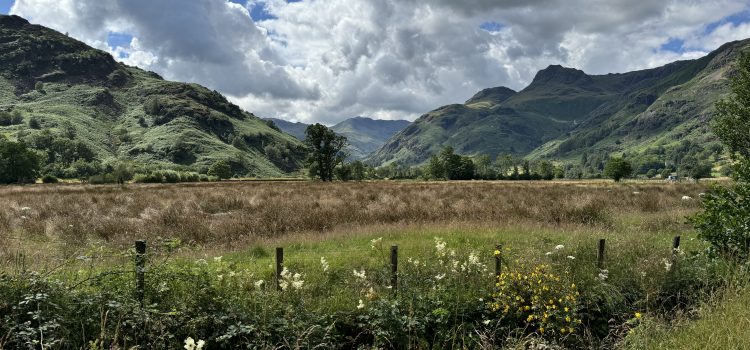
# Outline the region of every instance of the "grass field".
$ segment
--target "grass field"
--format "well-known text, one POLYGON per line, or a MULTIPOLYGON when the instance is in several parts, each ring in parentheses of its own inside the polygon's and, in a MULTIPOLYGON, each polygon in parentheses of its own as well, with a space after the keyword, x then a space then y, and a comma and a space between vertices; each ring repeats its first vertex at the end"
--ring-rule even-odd
MULTIPOLYGON (((369 183, 245 182, 235 183, 105 186, 65 185, 0 188, 0 262, 6 275, 0 294, 7 301, 0 309, 15 310, 31 295, 45 294, 49 297, 37 305, 57 304, 53 325, 45 328, 60 348, 80 348, 82 343, 125 348, 135 343, 176 348, 187 336, 206 340, 212 349, 244 346, 294 348, 322 347, 447 348, 479 348, 548 346, 610 348, 652 344, 629 334, 650 333, 653 339, 668 337, 672 328, 662 320, 674 317, 688 321, 733 280, 732 268, 703 256, 704 245, 697 240, 686 218, 700 209, 699 194, 708 190, 705 184, 574 182, 375 182, 369 183), (533 299, 534 292, 512 278, 532 278, 545 271, 538 284, 553 299, 578 295, 565 310, 543 311, 552 305, 517 305, 518 312, 503 313, 494 275, 494 260, 498 252, 502 258, 504 277, 518 298, 533 299), (133 300, 132 243, 138 238, 149 241, 145 311, 133 300), (285 248, 285 292, 274 291, 274 248, 285 248), (390 287, 390 245, 399 246, 399 282, 397 295, 390 287), (597 241, 603 237, 607 243, 605 267, 596 267, 597 241), (93 318, 88 324, 75 318, 84 300, 93 318), (681 253, 673 255, 671 244, 673 236, 682 235, 681 253), (105 323, 102 314, 118 315, 105 323), (130 327, 134 325, 150 331, 149 335, 130 327)), ((35 336, 12 336, 22 327, 37 335, 44 324, 24 323, 24 316, 11 311, 5 320, 8 328, 0 328, 0 344, 16 345, 35 336)))

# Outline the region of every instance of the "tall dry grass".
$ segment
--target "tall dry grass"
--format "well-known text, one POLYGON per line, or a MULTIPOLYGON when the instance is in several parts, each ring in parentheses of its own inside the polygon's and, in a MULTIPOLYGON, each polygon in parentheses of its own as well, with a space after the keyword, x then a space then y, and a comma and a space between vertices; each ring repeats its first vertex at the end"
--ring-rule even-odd
POLYGON ((52 239, 75 243, 100 239, 114 245, 127 244, 138 238, 179 238, 186 242, 226 245, 241 241, 270 238, 293 233, 327 232, 336 229, 359 229, 371 225, 394 225, 480 223, 488 225, 514 224, 611 226, 616 219, 634 215, 645 218, 639 223, 653 229, 674 224, 673 218, 681 218, 699 208, 698 200, 687 201, 680 199, 685 195, 698 199, 698 193, 705 191, 705 186, 697 184, 634 184, 517 182, 454 182, 432 183, 406 182, 340 183, 331 184, 306 182, 294 183, 255 182, 237 183, 105 186, 63 185, 15 187, 0 187, 0 238, 52 239))

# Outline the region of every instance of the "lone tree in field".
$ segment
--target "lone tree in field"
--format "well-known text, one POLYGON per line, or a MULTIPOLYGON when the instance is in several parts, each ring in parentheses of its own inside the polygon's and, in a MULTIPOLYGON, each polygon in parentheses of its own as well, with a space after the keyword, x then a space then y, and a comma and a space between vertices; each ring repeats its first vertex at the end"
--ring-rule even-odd
POLYGON ((7 141, 0 139, 0 183, 6 184, 15 183, 30 183, 35 181, 38 175, 39 167, 39 156, 33 151, 26 148, 25 144, 7 141))
POLYGON ((231 167, 228 162, 224 161, 225 160, 220 160, 211 165, 211 166, 208 170, 207 175, 211 176, 215 176, 221 180, 224 179, 228 179, 232 177, 232 172, 231 167))
POLYGON ((629 177, 633 173, 633 169, 630 163, 621 158, 610 158, 605 167, 604 171, 604 175, 609 178, 612 178, 615 182, 619 182, 621 179, 629 177))
POLYGON ((683 160, 680 166, 680 171, 681 175, 687 177, 692 178, 696 182, 703 178, 711 177, 712 168, 710 163, 700 161, 692 157, 683 160))
POLYGON ((311 177, 316 177, 324 181, 333 181, 334 171, 338 165, 342 163, 347 156, 344 150, 347 144, 347 138, 337 134, 322 124, 316 123, 316 124, 308 126, 305 132, 306 137, 305 142, 308 147, 307 165, 309 169, 309 173, 311 177))
POLYGON ((717 115, 712 126, 714 132, 728 149, 735 163, 733 176, 736 181, 732 187, 715 186, 703 200, 704 212, 693 217, 692 221, 701 238, 709 242, 713 251, 727 258, 745 261, 750 255, 750 200, 750 53, 743 53, 738 61, 737 74, 732 78, 731 85, 732 94, 729 99, 716 103, 717 115))

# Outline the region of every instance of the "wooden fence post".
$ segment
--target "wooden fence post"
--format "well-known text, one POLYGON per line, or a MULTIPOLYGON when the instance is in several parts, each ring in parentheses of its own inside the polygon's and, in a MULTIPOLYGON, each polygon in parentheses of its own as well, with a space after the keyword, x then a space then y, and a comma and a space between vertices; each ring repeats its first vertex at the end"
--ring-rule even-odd
POLYGON ((495 260, 495 275, 497 279, 500 275, 501 273, 502 251, 502 244, 497 244, 495 248, 494 256, 495 260))
POLYGON ((600 239, 599 242, 598 246, 597 261, 597 266, 600 270, 604 267, 605 253, 605 243, 606 243, 605 239, 600 239))
POLYGON ((672 254, 673 256, 677 255, 678 251, 680 246, 681 236, 676 236, 673 238, 672 247, 672 254))
POLYGON ((146 245, 146 241, 140 240, 135 241, 135 261, 136 293, 136 297, 140 303, 141 306, 143 306, 145 294, 145 281, 146 245))
POLYGON ((398 285, 398 246, 394 245, 391 248, 391 287, 395 295, 397 293, 398 285))
POLYGON ((284 255, 282 247, 277 247, 276 250, 276 286, 277 290, 281 290, 281 285, 283 266, 284 255))

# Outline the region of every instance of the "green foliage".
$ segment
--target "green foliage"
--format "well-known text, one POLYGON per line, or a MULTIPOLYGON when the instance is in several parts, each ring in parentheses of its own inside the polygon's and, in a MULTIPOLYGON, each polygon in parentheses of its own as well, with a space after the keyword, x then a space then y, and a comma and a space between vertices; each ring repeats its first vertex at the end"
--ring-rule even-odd
POLYGON ((221 160, 211 165, 211 166, 208 170, 207 174, 210 176, 214 176, 220 179, 220 180, 227 179, 231 178, 233 174, 231 167, 227 161, 221 160))
POLYGON ((453 148, 449 146, 443 149, 440 154, 431 158, 429 163, 427 172, 432 178, 454 180, 469 180, 475 178, 475 166, 471 158, 455 154, 453 148))
POLYGON ((687 159, 683 159, 681 164, 679 170, 680 175, 686 177, 694 179, 695 181, 699 181, 700 179, 705 178, 711 177, 712 168, 710 163, 704 161, 700 161, 692 157, 687 159))
POLYGON ((732 95, 731 99, 719 101, 716 105, 717 115, 712 126, 714 132, 728 148, 732 155, 744 159, 750 159, 750 117, 750 53, 744 52, 737 62, 737 74, 732 78, 731 85, 732 95))
POLYGON ((25 144, 0 140, 0 184, 19 183, 34 183, 40 169, 38 155, 33 151, 28 149, 25 144))
POLYGON ((29 128, 34 129, 41 129, 41 124, 38 118, 36 117, 31 117, 28 122, 29 128))
POLYGON ((716 133, 724 144, 728 147, 733 157, 738 162, 735 166, 735 183, 729 187, 716 186, 703 199, 704 212, 693 217, 692 221, 699 233, 700 237, 711 243, 713 250, 723 256, 744 261, 750 256, 750 190, 750 142, 748 136, 750 114, 750 54, 743 54, 738 63, 738 73, 732 80, 732 88, 733 94, 731 99, 717 103, 718 116, 713 125, 716 133))
POLYGON ((347 138, 337 134, 322 124, 315 124, 307 127, 305 134, 306 135, 305 142, 308 148, 307 164, 311 171, 311 175, 324 181, 332 181, 336 167, 346 159, 347 155, 345 148, 347 144, 347 138))
POLYGON ((23 123, 23 118, 20 112, 16 110, 17 111, 10 112, 0 111, 0 126, 4 126, 19 125, 23 123))
POLYGON ((60 180, 56 177, 48 174, 49 175, 44 175, 42 178, 42 182, 46 184, 52 184, 60 182, 58 181, 60 180))
POLYGON ((633 171, 631 164, 625 160, 621 158, 610 158, 605 167, 604 172, 604 176, 612 179, 616 182, 618 182, 622 179, 631 176, 633 171))

